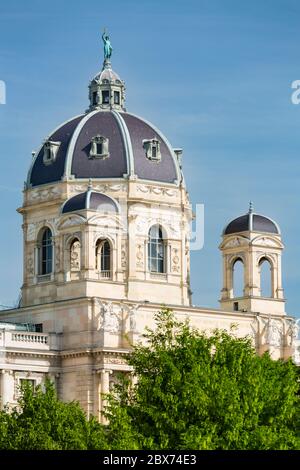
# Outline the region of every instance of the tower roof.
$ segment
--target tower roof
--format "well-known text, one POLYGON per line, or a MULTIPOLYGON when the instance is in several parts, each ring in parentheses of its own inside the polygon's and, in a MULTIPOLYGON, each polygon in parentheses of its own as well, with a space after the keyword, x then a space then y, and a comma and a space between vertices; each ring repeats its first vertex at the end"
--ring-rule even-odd
POLYGON ((277 223, 268 217, 254 212, 252 202, 250 205, 248 213, 237 218, 228 223, 223 232, 223 235, 227 235, 242 232, 248 231, 268 233, 280 235, 280 229, 277 223))
POLYGON ((110 197, 104 194, 88 189, 88 191, 83 192, 72 197, 65 202, 62 208, 62 212, 63 214, 75 211, 83 210, 85 209, 90 210, 94 210, 104 212, 113 212, 117 213, 119 211, 117 203, 110 197))

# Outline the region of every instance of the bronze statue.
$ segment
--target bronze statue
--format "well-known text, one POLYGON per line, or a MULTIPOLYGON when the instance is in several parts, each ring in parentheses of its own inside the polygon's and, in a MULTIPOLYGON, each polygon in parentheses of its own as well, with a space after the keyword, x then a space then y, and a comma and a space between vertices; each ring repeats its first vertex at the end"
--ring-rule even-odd
POLYGON ((108 35, 106 32, 105 28, 104 31, 102 35, 102 39, 104 44, 104 59, 110 59, 112 54, 112 48, 109 36, 108 35))

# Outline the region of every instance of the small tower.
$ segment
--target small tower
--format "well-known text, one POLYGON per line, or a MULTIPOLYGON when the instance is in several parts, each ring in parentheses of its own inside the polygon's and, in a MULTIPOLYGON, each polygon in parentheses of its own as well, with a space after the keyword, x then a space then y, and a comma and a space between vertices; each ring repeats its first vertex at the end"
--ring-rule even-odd
POLYGON ((254 212, 251 202, 248 213, 233 220, 226 226, 223 232, 223 240, 220 246, 223 256, 223 286, 220 303, 223 310, 264 313, 281 315, 285 314, 285 303, 282 285, 281 257, 284 246, 281 239, 280 229, 276 222, 267 217, 254 212), (265 262, 270 266, 270 279, 271 291, 269 296, 263 296, 261 283, 262 267, 265 262), (237 262, 241 262, 243 267, 243 295, 236 295, 234 283, 234 270, 237 262))
POLYGON ((118 75, 112 69, 110 58, 111 58, 112 50, 109 37, 105 31, 102 36, 104 44, 104 60, 102 70, 91 80, 89 87, 89 92, 90 106, 88 111, 99 110, 110 110, 125 111, 125 85, 118 75))

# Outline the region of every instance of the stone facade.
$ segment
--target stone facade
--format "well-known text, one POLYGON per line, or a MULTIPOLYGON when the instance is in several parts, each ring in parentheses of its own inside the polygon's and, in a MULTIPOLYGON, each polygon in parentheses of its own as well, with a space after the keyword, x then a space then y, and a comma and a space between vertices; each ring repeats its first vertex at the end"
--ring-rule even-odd
MULTIPOLYGON (((190 285, 190 227, 193 215, 181 168, 181 150, 172 149, 167 141, 157 129, 129 115, 121 117, 120 108, 124 109, 124 85, 112 71, 104 68, 105 74, 91 83, 91 100, 93 91, 113 93, 121 86, 121 103, 114 103, 111 97, 106 108, 94 103, 70 138, 70 124, 63 125, 35 156, 24 191, 24 203, 18 210, 23 219, 24 248, 22 297, 18 308, 0 312, 0 384, 1 406, 13 406, 17 401, 21 380, 30 380, 37 385, 49 376, 55 383, 61 400, 78 400, 88 415, 95 414, 100 420, 104 404, 102 397, 116 380, 116 372, 132 373, 126 359, 132 344, 141 340, 146 326, 153 327, 155 314, 164 304, 172 308, 179 320, 189 319, 192 325, 209 333, 216 328, 231 330, 238 336, 250 336, 259 355, 268 350, 273 357, 286 359, 294 354, 298 331, 294 319, 286 314, 281 281, 281 254, 283 247, 280 234, 248 230, 224 235, 221 247, 224 263, 224 284, 221 297, 221 310, 192 307, 190 285), (266 299, 260 295, 260 262, 263 257, 272 263, 272 296, 266 299), (243 298, 234 299, 232 266, 237 259, 242 260, 245 267, 243 298), (102 129, 95 129, 92 119, 98 113, 113 113, 115 129, 109 140, 102 129), (84 166, 81 161, 85 156, 76 149, 84 127, 94 151, 87 150, 84 166), (123 151, 128 170, 122 177, 116 175, 116 164, 109 166, 109 160, 117 162, 123 151), (98 176, 83 177, 70 171, 76 156, 78 172, 95 171, 98 176), (58 177, 55 168, 64 157, 66 173, 58 177), (115 172, 111 177, 99 177, 100 169, 115 172), (120 131, 122 138, 114 148, 113 136, 120 131), (93 197, 100 203, 91 204, 93 197)), ((100 115, 98 122, 107 123, 100 115)))

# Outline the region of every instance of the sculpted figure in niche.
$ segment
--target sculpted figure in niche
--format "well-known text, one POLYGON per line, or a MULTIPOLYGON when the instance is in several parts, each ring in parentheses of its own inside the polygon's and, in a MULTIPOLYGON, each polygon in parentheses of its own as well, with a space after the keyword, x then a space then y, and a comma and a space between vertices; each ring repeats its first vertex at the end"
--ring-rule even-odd
POLYGON ((282 331, 277 322, 273 319, 269 319, 268 321, 267 330, 267 342, 269 345, 276 346, 280 346, 281 344, 282 335, 282 331))
POLYGON ((80 242, 77 240, 76 240, 72 243, 70 253, 70 261, 71 271, 79 271, 80 269, 80 242))
POLYGON ((119 321, 116 314, 113 310, 113 304, 111 302, 103 304, 102 310, 103 314, 103 329, 108 332, 115 333, 119 331, 119 321))

